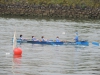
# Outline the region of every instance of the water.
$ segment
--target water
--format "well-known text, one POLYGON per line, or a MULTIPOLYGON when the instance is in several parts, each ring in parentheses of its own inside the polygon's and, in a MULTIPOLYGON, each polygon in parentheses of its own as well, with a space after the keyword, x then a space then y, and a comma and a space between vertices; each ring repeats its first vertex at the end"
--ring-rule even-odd
POLYGON ((100 21, 98 20, 80 21, 62 20, 52 20, 54 19, 47 20, 41 19, 43 20, 33 19, 26 19, 4 18, 0 18, 0 43, 0 50, 1 48, 0 57, 1 61, 0 62, 0 75, 100 75, 100 65, 99 67, 100 61, 100 48, 99 46, 95 46, 91 44, 93 41, 100 42, 100 38, 99 40, 100 34, 100 21), (32 34, 33 35, 37 38, 40 39, 42 35, 45 36, 46 39, 51 39, 55 40, 56 36, 59 36, 60 40, 74 41, 75 33, 77 30, 80 37, 80 39, 84 39, 89 41, 90 43, 90 45, 86 47, 85 46, 81 46, 65 45, 61 46, 43 45, 37 45, 27 44, 18 45, 22 50, 23 52, 22 57, 16 58, 18 57, 13 56, 12 43, 11 39, 12 39, 15 29, 17 32, 17 36, 18 38, 21 33, 23 36, 23 38, 31 39, 32 34))

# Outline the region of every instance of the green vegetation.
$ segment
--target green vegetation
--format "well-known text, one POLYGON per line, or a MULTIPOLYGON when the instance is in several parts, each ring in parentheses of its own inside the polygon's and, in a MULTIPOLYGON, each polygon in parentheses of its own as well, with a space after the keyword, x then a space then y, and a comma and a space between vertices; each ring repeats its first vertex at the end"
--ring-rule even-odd
POLYGON ((64 18, 87 18, 100 19, 100 0, 0 0, 0 15, 13 15, 26 16, 41 17, 53 17, 51 18, 56 17, 57 19, 57 17, 61 18, 59 17, 64 18))
POLYGON ((43 4, 47 5, 52 4, 56 4, 68 6, 72 6, 75 7, 76 5, 81 6, 95 7, 100 7, 100 0, 0 0, 0 3, 6 4, 13 3, 17 3, 15 2, 19 3, 23 3, 34 4, 41 4, 39 5, 43 4))

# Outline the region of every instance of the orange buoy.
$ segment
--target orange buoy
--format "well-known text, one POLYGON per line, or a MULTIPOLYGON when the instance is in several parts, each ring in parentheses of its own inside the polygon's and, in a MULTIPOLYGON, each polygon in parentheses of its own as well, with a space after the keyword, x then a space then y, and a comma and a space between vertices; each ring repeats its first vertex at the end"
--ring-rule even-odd
POLYGON ((22 55, 22 50, 19 48, 15 48, 14 51, 14 55, 22 55))

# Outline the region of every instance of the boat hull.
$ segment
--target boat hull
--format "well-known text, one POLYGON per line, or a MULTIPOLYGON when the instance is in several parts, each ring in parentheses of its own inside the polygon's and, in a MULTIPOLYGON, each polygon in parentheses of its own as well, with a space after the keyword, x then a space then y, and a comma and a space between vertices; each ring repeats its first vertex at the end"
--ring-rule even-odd
POLYGON ((83 45, 88 46, 89 44, 89 42, 88 41, 84 41, 74 42, 61 42, 49 41, 35 41, 23 40, 17 40, 17 43, 27 43, 36 44, 40 44, 53 45, 83 45))

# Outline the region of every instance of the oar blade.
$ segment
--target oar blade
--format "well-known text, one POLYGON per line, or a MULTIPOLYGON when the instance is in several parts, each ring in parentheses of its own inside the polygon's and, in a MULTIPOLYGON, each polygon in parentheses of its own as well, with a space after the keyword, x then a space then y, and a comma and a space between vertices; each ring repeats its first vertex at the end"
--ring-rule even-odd
POLYGON ((98 46, 99 46, 99 43, 97 42, 92 42, 93 45, 98 46))

